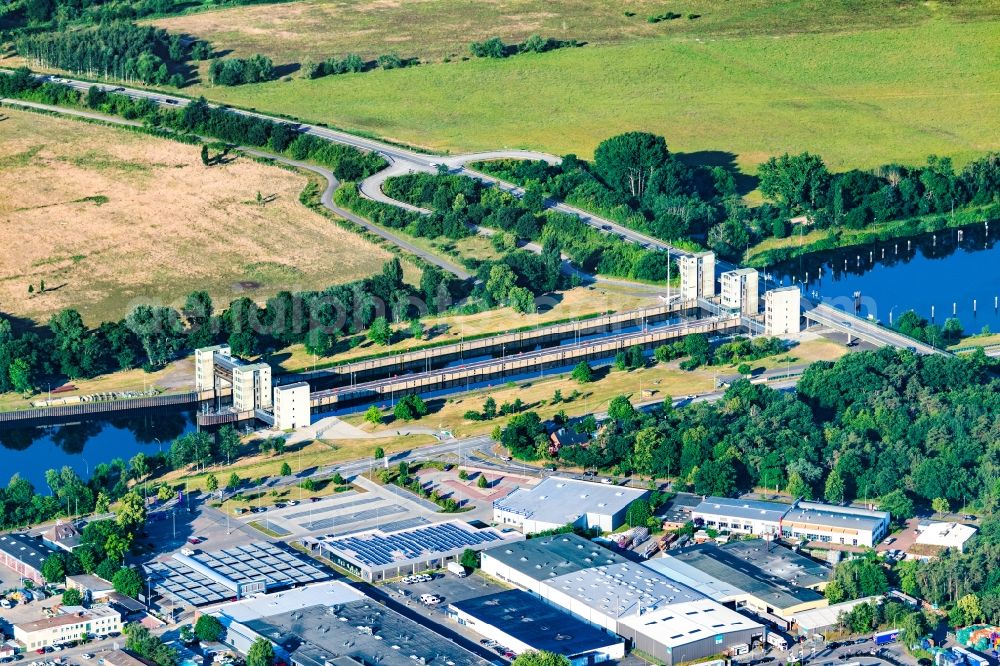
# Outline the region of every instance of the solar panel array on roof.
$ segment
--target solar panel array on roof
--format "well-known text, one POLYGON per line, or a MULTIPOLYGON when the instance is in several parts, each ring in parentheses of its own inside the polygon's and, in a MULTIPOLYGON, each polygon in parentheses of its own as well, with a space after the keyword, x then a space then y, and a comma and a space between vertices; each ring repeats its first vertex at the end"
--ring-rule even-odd
POLYGON ((460 527, 454 523, 443 523, 435 525, 420 527, 404 532, 387 533, 376 531, 363 536, 338 537, 324 541, 326 547, 370 566, 378 566, 421 558, 433 553, 444 553, 492 542, 502 542, 502 537, 492 530, 471 530, 460 527))
POLYGON ((259 542, 210 553, 202 553, 190 557, 196 564, 189 565, 175 559, 150 565, 155 589, 184 603, 196 606, 211 604, 235 597, 239 586, 262 579, 267 590, 311 583, 329 579, 331 574, 296 554, 271 543, 259 542), (211 577, 193 567, 199 565, 210 571, 211 577))

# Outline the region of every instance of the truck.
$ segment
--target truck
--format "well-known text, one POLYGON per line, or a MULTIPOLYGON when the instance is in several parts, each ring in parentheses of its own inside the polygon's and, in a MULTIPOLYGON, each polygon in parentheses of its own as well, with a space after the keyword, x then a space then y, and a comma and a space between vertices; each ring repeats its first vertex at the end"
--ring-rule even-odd
POLYGON ((780 632, 773 630, 768 630, 766 633, 766 643, 774 647, 780 651, 786 651, 791 644, 791 640, 780 632))
POLYGON ((446 565, 446 569, 457 576, 463 578, 468 576, 468 572, 464 566, 457 562, 452 561, 454 562, 450 562, 446 565))
POLYGON ((891 629, 879 632, 878 632, 873 635, 874 644, 877 646, 885 645, 897 641, 899 636, 900 630, 898 629, 891 629))

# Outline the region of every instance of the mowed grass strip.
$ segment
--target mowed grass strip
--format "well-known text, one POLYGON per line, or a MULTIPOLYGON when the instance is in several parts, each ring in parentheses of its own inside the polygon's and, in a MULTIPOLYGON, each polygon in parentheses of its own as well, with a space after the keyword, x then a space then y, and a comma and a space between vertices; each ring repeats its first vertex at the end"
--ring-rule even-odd
POLYGON ((297 199, 307 181, 303 175, 241 158, 207 168, 201 162, 198 147, 109 127, 5 108, 0 130, 0 192, 0 310, 44 325, 52 313, 67 307, 77 308, 89 325, 122 318, 139 302, 179 305, 192 290, 209 290, 219 309, 241 295, 261 300, 282 289, 314 289, 359 278, 379 270, 389 253, 304 207, 297 199), (258 191, 267 204, 257 204, 258 191))
POLYGON ((523 55, 501 61, 478 60, 310 80, 298 79, 231 88, 211 87, 192 90, 219 101, 297 116, 445 151, 462 151, 520 147, 588 156, 602 139, 622 131, 641 129, 663 134, 674 151, 699 153, 707 162, 733 159, 747 171, 772 154, 807 150, 821 154, 833 168, 868 167, 892 161, 919 163, 929 154, 951 155, 960 162, 1000 145, 1000 20, 965 23, 943 19, 914 26, 854 33, 711 40, 675 39, 644 40, 615 46, 563 50, 539 55, 523 55))

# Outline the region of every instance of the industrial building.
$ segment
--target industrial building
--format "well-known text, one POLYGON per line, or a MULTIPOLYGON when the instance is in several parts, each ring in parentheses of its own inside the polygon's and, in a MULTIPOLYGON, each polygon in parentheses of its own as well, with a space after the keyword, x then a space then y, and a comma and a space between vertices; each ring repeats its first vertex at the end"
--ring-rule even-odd
POLYGON ((682 301, 691 301, 700 298, 712 298, 715 294, 715 254, 711 252, 702 252, 697 254, 681 256, 678 260, 680 275, 680 289, 682 301))
POLYGON ((527 535, 559 528, 567 525, 610 532, 623 524, 628 507, 634 501, 648 497, 650 491, 553 476, 547 478, 532 488, 520 488, 493 503, 493 516, 496 523, 514 526, 527 535))
POLYGON ((793 629, 798 635, 805 636, 823 635, 831 631, 840 630, 839 623, 841 615, 849 612, 859 605, 865 603, 877 603, 883 598, 879 596, 871 596, 835 604, 826 607, 795 613, 793 629))
POLYGON ((605 632, 543 602, 536 597, 520 590, 510 590, 453 603, 448 606, 448 616, 486 638, 494 640, 519 655, 531 651, 545 651, 565 656, 573 666, 584 666, 625 657, 625 642, 616 635, 605 632))
POLYGON ((65 576, 65 585, 66 589, 74 589, 79 590, 85 599, 96 600, 106 599, 111 594, 115 592, 114 585, 110 582, 98 576, 90 574, 82 574, 78 575, 65 576))
POLYGON ((332 572, 292 550, 273 543, 258 542, 215 552, 187 555, 177 553, 169 560, 146 565, 146 573, 154 591, 169 598, 176 604, 198 607, 259 593, 268 592, 325 580, 332 578, 332 572))
POLYGON ((597 566, 604 566, 623 563, 628 561, 612 551, 573 533, 568 533, 525 540, 489 548, 481 553, 481 570, 488 575, 540 596, 542 582, 567 574, 597 566))
POLYGON ((922 522, 917 525, 917 535, 915 541, 916 546, 928 547, 912 549, 919 556, 926 556, 926 554, 938 554, 942 550, 950 548, 960 552, 964 552, 965 545, 977 532, 977 528, 962 523, 922 522), (929 552, 935 549, 939 552, 933 553, 929 552))
POLYGON ((273 404, 271 367, 266 363, 247 364, 232 355, 229 345, 217 345, 195 350, 195 385, 198 392, 211 391, 215 394, 222 389, 228 387, 232 389, 233 410, 239 413, 251 412, 257 409, 270 410, 273 404))
POLYGON ((541 586, 541 597, 548 602, 566 610, 589 623, 615 633, 631 641, 636 648, 668 664, 698 660, 744 646, 749 647, 755 639, 762 639, 766 632, 763 625, 712 600, 691 589, 639 564, 624 563, 586 569, 544 582, 541 586))
POLYGON ((0 563, 16 572, 20 576, 31 580, 40 585, 44 583, 41 569, 44 562, 54 551, 39 539, 23 534, 11 534, 0 535, 0 563))
POLYGON ((150 666, 150 663, 143 660, 129 652, 119 649, 102 652, 101 659, 103 666, 150 666))
POLYGON ((856 547, 874 547, 888 532, 891 517, 888 512, 814 502, 798 501, 792 504, 762 501, 713 497, 708 497, 692 511, 692 519, 698 527, 705 526, 724 532, 770 536, 779 535, 785 539, 835 544, 856 547))
POLYGON ((798 287, 792 286, 765 291, 765 334, 775 336, 800 333, 801 327, 801 293, 798 287))
POLYGON ((119 613, 108 606, 101 605, 86 609, 80 606, 63 606, 59 614, 38 620, 14 625, 14 638, 27 650, 34 650, 70 641, 78 640, 85 635, 93 636, 122 631, 122 619, 119 613))
POLYGON ((505 532, 489 527, 478 529, 458 519, 435 524, 423 525, 386 532, 377 529, 341 536, 324 536, 304 539, 303 544, 312 551, 368 582, 372 582, 412 574, 423 570, 444 568, 448 562, 457 561, 466 549, 479 551, 486 547, 520 540, 524 537, 514 532, 505 532))
POLYGON ((825 566, 783 547, 759 540, 733 542, 720 546, 709 543, 699 545, 668 553, 665 557, 647 561, 644 565, 674 580, 683 583, 721 603, 730 604, 737 609, 746 608, 788 629, 795 613, 827 606, 829 602, 820 591, 827 584, 830 570, 825 566))
POLYGON ((757 315, 760 309, 759 288, 759 274, 754 268, 742 268, 720 274, 720 285, 721 305, 726 308, 738 311, 746 315, 757 315))
POLYGON ((782 520, 781 527, 782 538, 853 546, 872 547, 882 540, 888 532, 890 524, 890 512, 872 510, 811 502, 800 501, 795 503, 782 520))
POLYGON ((311 421, 310 396, 310 385, 306 382, 299 382, 291 384, 274 387, 274 427, 279 430, 289 430, 309 425, 311 421))
POLYGON ((274 594, 269 594, 222 606, 213 613, 227 629, 226 641, 245 655, 256 638, 264 637, 273 644, 277 659, 293 666, 322 666, 348 664, 378 664, 382 666, 411 666, 415 664, 435 664, 461 666, 487 666, 487 662, 449 640, 372 600, 345 583, 332 581, 274 594))
POLYGON ((707 497, 692 510, 691 517, 697 527, 707 527, 726 532, 756 535, 776 535, 780 533, 780 524, 790 505, 773 502, 717 497, 707 497))

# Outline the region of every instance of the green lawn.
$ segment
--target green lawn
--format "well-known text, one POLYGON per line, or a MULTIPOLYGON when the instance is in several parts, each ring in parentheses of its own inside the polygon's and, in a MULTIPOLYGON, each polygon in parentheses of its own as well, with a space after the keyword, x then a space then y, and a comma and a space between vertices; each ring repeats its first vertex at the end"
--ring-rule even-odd
POLYGON ((716 39, 664 38, 514 57, 503 61, 475 60, 313 80, 296 79, 252 86, 194 89, 223 102, 296 116, 442 150, 459 151, 507 147, 522 147, 589 156, 599 140, 618 132, 640 128, 664 134, 674 151, 700 153, 705 162, 722 163, 733 160, 746 170, 776 152, 809 150, 823 155, 833 168, 868 167, 889 161, 918 162, 930 153, 953 155, 959 162, 1000 146, 1000 19, 969 22, 941 19, 914 26, 849 33, 716 39))

